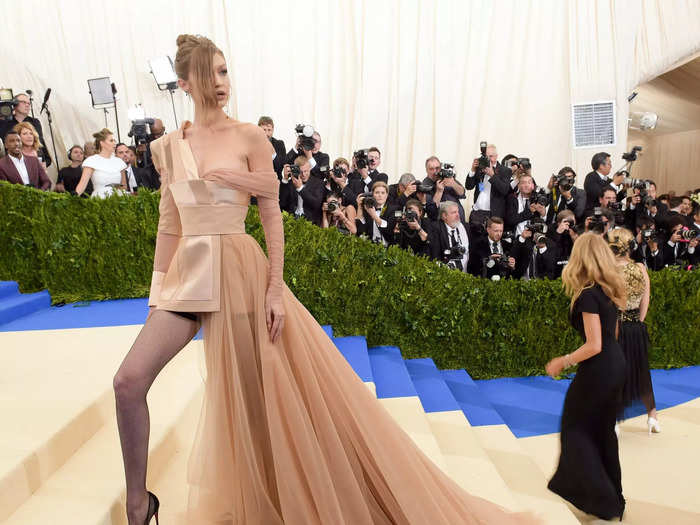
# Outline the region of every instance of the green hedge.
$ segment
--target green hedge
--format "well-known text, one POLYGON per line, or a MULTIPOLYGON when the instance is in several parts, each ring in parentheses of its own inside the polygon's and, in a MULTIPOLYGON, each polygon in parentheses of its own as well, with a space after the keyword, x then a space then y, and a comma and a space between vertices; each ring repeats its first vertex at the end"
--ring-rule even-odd
MULTIPOLYGON (((568 299, 562 294, 560 281, 488 281, 443 268, 424 258, 415 257, 395 247, 385 249, 361 239, 346 237, 334 230, 322 230, 308 223, 285 216, 285 280, 297 297, 321 323, 333 325, 336 335, 366 335, 370 345, 392 344, 400 347, 405 357, 432 357, 440 368, 465 368, 476 378, 543 374, 543 365, 551 357, 574 349, 581 341, 567 323, 568 299)), ((148 293, 158 212, 158 193, 143 193, 135 197, 111 197, 105 200, 82 199, 0 183, 0 280, 17 280, 25 293, 48 288, 55 302, 144 296, 148 293)), ((700 272, 661 271, 652 273, 652 301, 647 321, 652 339, 651 365, 660 368, 700 364, 700 272)), ((251 207, 246 230, 264 246, 264 234, 255 207, 251 207)))

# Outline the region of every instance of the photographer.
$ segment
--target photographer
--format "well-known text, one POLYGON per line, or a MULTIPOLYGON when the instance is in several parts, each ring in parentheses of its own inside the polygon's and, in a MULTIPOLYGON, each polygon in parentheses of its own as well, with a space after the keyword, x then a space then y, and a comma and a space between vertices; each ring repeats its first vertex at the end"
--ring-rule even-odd
POLYGON ((636 246, 631 254, 632 260, 643 263, 649 270, 661 270, 664 266, 663 254, 660 247, 663 242, 658 233, 654 221, 647 217, 643 217, 638 223, 636 227, 636 246))
POLYGON ((388 206, 386 203, 388 195, 388 186, 383 182, 379 181, 374 184, 371 193, 361 193, 357 198, 357 218, 356 223, 358 236, 365 236, 373 242, 387 246, 393 243, 394 239, 394 230, 396 221, 395 214, 395 208, 388 206))
POLYGON ((584 188, 586 195, 585 215, 589 215, 594 207, 596 207, 602 188, 606 186, 611 186, 615 194, 615 200, 623 200, 625 195, 623 184, 625 176, 625 172, 617 172, 611 179, 610 174, 612 167, 612 163, 610 155, 605 152, 596 153, 592 158, 591 164, 594 171, 587 174, 584 183, 584 188))
POLYGON ((506 201, 506 218, 505 225, 507 230, 513 232, 516 236, 522 233, 528 221, 535 217, 545 218, 546 212, 546 204, 549 200, 546 195, 534 193, 535 185, 533 178, 530 174, 525 173, 521 175, 518 181, 518 192, 509 194, 506 201))
POLYGON ((632 189, 633 193, 632 196, 628 197, 624 213, 624 224, 627 229, 634 231, 635 225, 643 218, 647 215, 649 206, 658 205, 655 199, 655 185, 653 186, 654 190, 653 192, 654 196, 652 198, 652 189, 653 181, 647 180, 634 185, 632 189))
POLYGON ((693 209, 692 215, 693 219, 693 223, 690 228, 696 232, 696 237, 688 242, 688 262, 696 268, 700 265, 700 246, 699 248, 700 240, 700 204, 695 203, 693 209))
POLYGON ((153 179, 153 173, 149 169, 132 166, 132 153, 126 144, 122 143, 118 143, 115 150, 115 155, 124 161, 127 167, 126 172, 127 190, 133 193, 138 192, 138 189, 142 187, 154 191, 159 188, 159 181, 153 179))
POLYGON ((397 210, 395 214, 397 221, 395 232, 397 243, 402 249, 408 250, 417 255, 431 256, 430 235, 434 227, 429 220, 424 217, 424 211, 423 206, 417 199, 409 199, 403 211, 397 210))
POLYGON ((513 170, 499 163, 497 150, 495 145, 487 145, 482 141, 481 146, 482 152, 481 157, 475 158, 472 164, 470 172, 466 180, 466 189, 475 189, 474 202, 469 219, 469 224, 481 226, 488 217, 504 217, 506 213, 506 198, 513 188, 511 184, 513 177, 513 170))
POLYGON ((322 144, 322 140, 320 134, 315 130, 312 136, 314 142, 314 146, 312 150, 312 156, 315 162, 315 165, 310 172, 313 177, 322 178, 321 167, 328 166, 330 163, 330 158, 328 154, 320 151, 322 144))
POLYGON ((46 168, 52 164, 51 158, 45 146, 46 142, 43 136, 43 132, 41 123, 39 119, 30 116, 31 109, 30 98, 28 94, 24 93, 20 93, 14 96, 14 100, 15 104, 12 113, 13 117, 8 120, 0 120, 0 140, 4 142, 6 135, 15 128, 17 124, 24 122, 31 124, 36 132, 38 136, 39 143, 41 144, 39 156, 46 161, 46 168))
MULTIPOLYGON (((310 165, 310 171, 317 167, 317 162, 312 152, 316 147, 316 141, 314 137, 315 132, 310 125, 299 124, 294 128, 297 135, 296 143, 293 149, 290 149, 286 156, 284 163, 290 166, 294 164, 299 156, 305 157, 310 165)), ((328 166, 330 162, 327 157, 324 166, 328 166)))
POLYGON ((555 259, 556 265, 555 276, 560 277, 564 266, 568 263, 569 257, 573 248, 573 245, 578 235, 576 228, 576 219, 573 211, 566 209, 561 211, 557 214, 555 227, 548 227, 547 235, 552 244, 552 248, 556 253, 555 259))
POLYGON ((577 221, 583 221, 586 203, 586 197, 583 191, 575 186, 576 178, 576 174, 572 168, 565 166, 555 175, 551 177, 547 187, 550 193, 549 207, 547 217, 547 225, 553 225, 557 220, 558 214, 564 210, 569 210, 573 212, 577 221))
POLYGON ((381 163, 381 155, 380 150, 376 147, 370 147, 367 154, 369 163, 369 174, 370 178, 374 181, 381 181, 388 184, 388 175, 385 173, 377 171, 381 163))
POLYGON ((511 254, 514 258, 516 263, 512 277, 526 279, 544 278, 555 279, 557 271, 556 248, 553 241, 547 238, 547 226, 542 218, 536 218, 528 222, 522 233, 518 235, 516 240, 513 244, 511 254))
MULTIPOLYGON (((356 196, 348 184, 348 174, 350 170, 349 162, 344 158, 340 157, 334 160, 332 168, 323 175, 325 182, 324 188, 325 192, 324 199, 330 193, 340 194, 343 206, 355 206, 356 202, 356 196)), ((321 173, 324 173, 323 168, 321 173)))
POLYGON ((404 208, 408 200, 415 197, 418 184, 415 177, 412 173, 403 173, 399 179, 398 183, 389 185, 388 203, 399 208, 404 208))
POLYGON ((425 161, 426 176, 422 183, 425 185, 432 185, 435 189, 435 193, 427 198, 434 201, 436 206, 439 206, 441 202, 449 201, 457 203, 461 222, 465 222, 465 213, 462 204, 458 201, 466 198, 466 189, 456 180, 452 165, 447 164, 443 165, 436 156, 431 156, 425 161), (442 182, 442 194, 437 193, 439 189, 438 181, 442 182))
POLYGON ((273 147, 275 154, 273 158, 273 168, 280 180, 282 176, 282 171, 286 155, 286 148, 283 140, 274 138, 273 136, 274 132, 274 122, 272 118, 268 116, 261 116, 258 121, 258 126, 262 128, 273 147))
POLYGON ((297 218, 302 217, 321 227, 324 190, 323 183, 317 178, 309 176, 311 169, 307 157, 299 155, 292 166, 285 164, 283 168, 280 189, 280 208, 292 214, 297 218))
POLYGON ((321 227, 326 228, 334 227, 343 234, 348 235, 357 235, 356 218, 356 212, 354 206, 350 205, 343 205, 343 201, 342 196, 336 193, 330 193, 326 195, 322 208, 323 213, 321 227))
POLYGON ((510 256, 511 244, 503 239, 504 221, 499 217, 490 217, 486 223, 486 235, 475 238, 472 247, 470 255, 471 265, 470 273, 494 280, 510 277, 515 269, 516 263, 515 258, 510 256))
POLYGON ((616 192, 610 185, 606 185, 601 190, 598 200, 598 207, 590 211, 585 213, 585 224, 588 225, 595 209, 602 209, 601 213, 605 216, 610 228, 614 227, 616 225, 622 226, 624 223, 624 214, 621 209, 621 204, 616 201, 616 192))
POLYGON ((606 235, 609 230, 614 224, 614 214, 608 208, 602 207, 595 207, 592 214, 586 217, 584 223, 584 232, 595 232, 603 236, 606 235))
POLYGON ((670 235, 667 241, 663 244, 661 248, 663 256, 664 266, 671 266, 682 265, 690 261, 688 250, 690 242, 697 237, 698 232, 687 227, 683 218, 679 217, 672 217, 667 224, 670 235))
POLYGON ((374 182, 382 182, 386 185, 386 181, 372 178, 370 174, 370 165, 369 150, 363 149, 354 152, 352 162, 353 166, 353 170, 348 177, 348 182, 351 190, 355 193, 355 198, 362 193, 372 193, 374 182))
POLYGON ((449 267, 466 273, 469 269, 470 253, 471 244, 468 230, 460 219, 458 205, 453 201, 445 201, 440 204, 440 219, 434 227, 430 241, 430 257, 443 263, 449 267))

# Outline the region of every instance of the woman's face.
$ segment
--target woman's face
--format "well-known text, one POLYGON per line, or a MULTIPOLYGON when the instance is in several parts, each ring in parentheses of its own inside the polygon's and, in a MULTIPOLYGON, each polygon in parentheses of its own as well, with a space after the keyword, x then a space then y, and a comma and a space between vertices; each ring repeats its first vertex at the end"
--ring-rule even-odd
POLYGON ((387 199, 387 193, 386 189, 382 186, 379 186, 373 190, 373 195, 378 205, 384 205, 387 199))
POLYGON ((34 136, 31 130, 25 128, 20 131, 20 137, 23 147, 33 147, 34 143, 34 136))
MULTIPOLYGON (((225 107, 230 96, 231 85, 227 67, 224 57, 218 53, 214 55, 212 62, 212 71, 215 94, 218 106, 221 108, 225 107)), ((189 93, 193 100, 198 100, 198 91, 199 87, 189 81, 180 79, 178 83, 183 90, 189 93)))
POLYGON ((110 154, 114 153, 116 146, 116 141, 113 135, 108 135, 105 140, 101 141, 100 144, 101 148, 101 152, 110 153, 110 154))

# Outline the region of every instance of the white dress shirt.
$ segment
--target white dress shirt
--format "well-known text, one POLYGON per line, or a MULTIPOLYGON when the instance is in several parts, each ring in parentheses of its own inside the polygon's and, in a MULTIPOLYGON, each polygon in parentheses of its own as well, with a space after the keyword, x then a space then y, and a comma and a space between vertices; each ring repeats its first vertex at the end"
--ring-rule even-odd
POLYGON ((24 160, 24 156, 20 152, 20 158, 18 159, 12 155, 8 155, 12 160, 16 168, 19 173, 21 178, 24 185, 30 184, 30 181, 27 168, 24 160))
POLYGON ((463 224, 460 222, 453 227, 448 226, 450 225, 445 224, 447 231, 450 247, 453 247, 452 234, 453 230, 455 232, 455 236, 459 244, 465 248, 465 253, 462 258, 462 271, 466 273, 467 272, 467 268, 469 256, 469 239, 465 228, 463 224))

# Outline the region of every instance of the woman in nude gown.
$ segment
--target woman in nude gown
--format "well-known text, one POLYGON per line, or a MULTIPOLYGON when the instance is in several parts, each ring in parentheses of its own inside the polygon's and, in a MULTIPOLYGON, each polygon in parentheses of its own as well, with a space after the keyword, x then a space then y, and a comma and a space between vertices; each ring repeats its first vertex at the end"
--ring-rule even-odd
POLYGON ((118 423, 126 475, 128 524, 146 525, 157 512, 160 503, 146 488, 149 423, 146 393, 160 370, 188 343, 202 323, 207 374, 203 410, 189 464, 187 481, 191 486, 185 523, 323 525, 399 524, 406 525, 505 524, 534 522, 530 516, 512 514, 492 503, 465 493, 420 451, 362 383, 317 322, 287 288, 282 280, 284 241, 278 198, 278 181, 272 166, 273 149, 260 128, 228 118, 222 109, 228 99, 230 86, 223 54, 208 38, 180 35, 175 63, 180 86, 195 102, 195 123, 185 122, 181 128, 152 143, 153 158, 162 179, 160 215, 150 299, 151 313, 114 379, 118 423), (267 244, 268 259, 254 239, 245 234, 244 221, 251 195, 256 195, 267 244))

